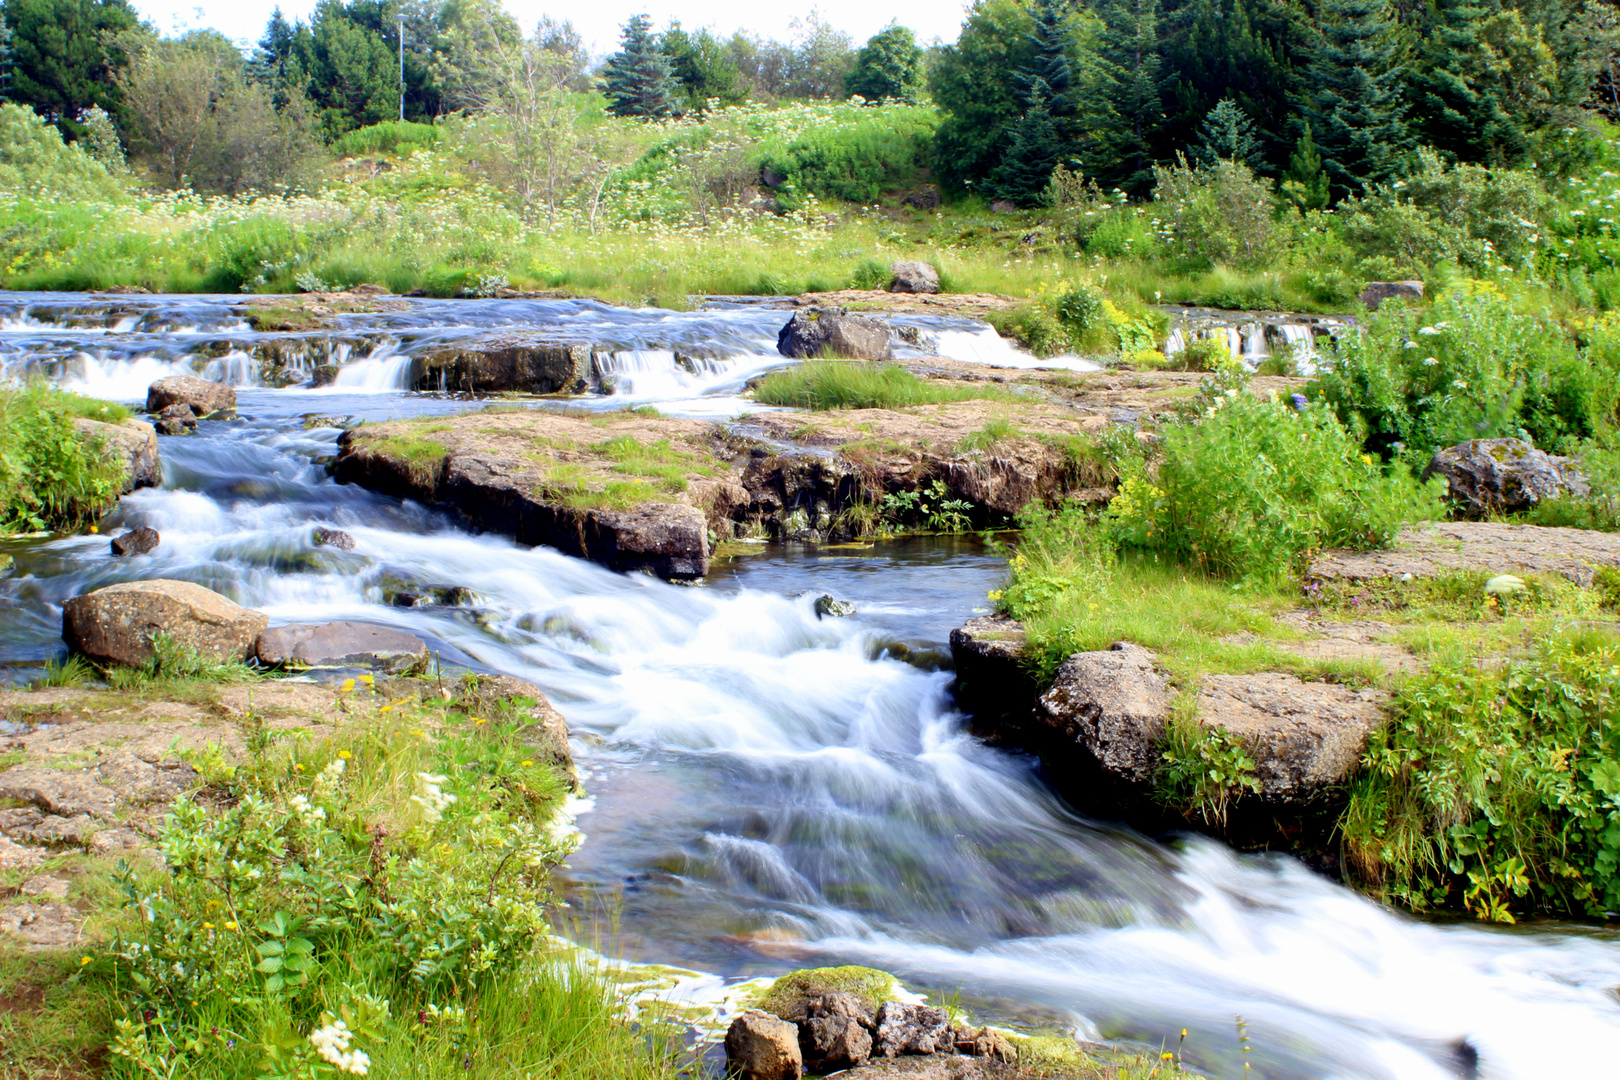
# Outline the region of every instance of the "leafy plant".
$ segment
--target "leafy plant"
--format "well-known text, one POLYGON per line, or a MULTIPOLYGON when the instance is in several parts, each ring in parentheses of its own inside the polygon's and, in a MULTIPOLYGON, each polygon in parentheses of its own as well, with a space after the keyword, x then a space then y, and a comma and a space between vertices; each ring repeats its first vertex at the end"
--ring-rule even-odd
POLYGON ((81 435, 72 422, 79 417, 117 423, 130 415, 123 407, 64 392, 38 382, 19 387, 0 386, 0 530, 35 530, 72 528, 97 519, 116 499, 126 480, 126 470, 120 455, 103 446, 100 439, 81 435))

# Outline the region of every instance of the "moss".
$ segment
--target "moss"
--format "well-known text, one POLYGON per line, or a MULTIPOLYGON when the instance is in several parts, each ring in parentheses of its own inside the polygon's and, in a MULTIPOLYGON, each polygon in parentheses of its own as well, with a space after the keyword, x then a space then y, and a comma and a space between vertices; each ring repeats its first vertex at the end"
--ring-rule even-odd
POLYGON ((831 992, 848 992, 860 997, 875 1010, 884 1002, 897 998, 900 986, 894 977, 882 971, 858 966, 841 966, 797 971, 777 979, 759 998, 758 1007, 786 1019, 801 1014, 806 1000, 831 992))
POLYGON ((375 452, 405 464, 415 480, 424 481, 430 479, 449 452, 444 445, 436 441, 413 436, 392 436, 373 443, 372 448, 375 452))
POLYGON ((327 325, 326 319, 301 307, 287 306, 252 307, 247 314, 247 320, 254 330, 261 332, 295 332, 322 329, 327 325))

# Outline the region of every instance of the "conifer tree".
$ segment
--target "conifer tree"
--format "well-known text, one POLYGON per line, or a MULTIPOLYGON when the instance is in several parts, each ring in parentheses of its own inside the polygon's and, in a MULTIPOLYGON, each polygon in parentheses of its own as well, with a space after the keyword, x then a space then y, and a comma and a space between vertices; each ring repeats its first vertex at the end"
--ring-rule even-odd
POLYGON ((652 33, 648 16, 639 13, 626 22, 621 35, 621 50, 609 59, 603 69, 603 90, 609 100, 609 111, 618 116, 636 117, 646 120, 663 119, 673 115, 678 91, 669 58, 662 51, 652 33))
POLYGON ((1293 100, 1296 75, 1287 57, 1299 53, 1307 38, 1308 24, 1301 8, 1274 0, 1192 0, 1177 13, 1174 26, 1165 35, 1163 54, 1167 126, 1170 131, 1191 131, 1221 99, 1230 98, 1252 121, 1266 159, 1281 167, 1292 141, 1287 132, 1295 109, 1293 100))
POLYGON ((1198 144, 1192 157, 1200 164, 1212 165, 1220 161, 1233 161, 1254 168, 1259 161, 1262 149, 1260 140, 1255 134, 1253 122, 1231 98, 1225 98, 1209 111, 1203 121, 1198 144))
POLYGON ((11 32, 5 20, 3 13, 0 13, 0 100, 5 100, 8 96, 11 74, 13 51, 11 47, 11 32))
POLYGON ((1031 77, 1028 104, 1022 117, 1013 127, 1011 144, 1001 164, 992 175, 991 180, 995 196, 1025 206, 1037 205, 1043 197, 1053 172, 1062 161, 1064 144, 1050 109, 1050 97, 1043 79, 1038 75, 1031 77))
POLYGON ((1154 182, 1153 169, 1164 127, 1159 29, 1159 0, 1114 0, 1102 12, 1104 23, 1099 61, 1102 75, 1101 94, 1088 124, 1095 136, 1085 156, 1086 173, 1107 185, 1116 185, 1134 193, 1146 192, 1154 182))
POLYGON ((1281 189, 1283 196, 1301 210, 1326 209, 1329 200, 1328 179, 1323 167, 1321 157, 1316 148, 1309 125, 1307 123, 1290 157, 1289 165, 1282 178, 1281 189))
POLYGON ((1304 74, 1304 108, 1333 193, 1340 197, 1362 191, 1367 185, 1389 178, 1412 145, 1397 81, 1402 73, 1397 63, 1396 28, 1387 0, 1323 0, 1319 9, 1319 33, 1304 74))

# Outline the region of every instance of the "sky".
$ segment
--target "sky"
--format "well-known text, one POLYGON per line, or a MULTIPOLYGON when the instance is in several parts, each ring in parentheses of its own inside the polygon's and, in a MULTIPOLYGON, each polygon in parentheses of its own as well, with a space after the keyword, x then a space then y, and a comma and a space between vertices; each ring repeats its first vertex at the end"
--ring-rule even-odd
MULTIPOLYGON (((770 38, 789 40, 792 20, 811 10, 794 5, 765 5, 753 0, 588 0, 584 7, 541 0, 505 0, 505 7, 529 30, 542 14, 574 22, 594 55, 604 55, 615 50, 620 26, 632 15, 645 12, 659 29, 674 19, 690 30, 707 27, 727 35, 739 28, 770 38)), ((141 17, 165 34, 196 28, 214 28, 235 41, 256 42, 273 10, 279 5, 288 19, 307 18, 317 0, 215 0, 199 6, 195 0, 131 0, 141 17)), ((920 43, 956 39, 968 0, 819 0, 816 6, 823 18, 861 43, 892 21, 911 27, 920 43)))

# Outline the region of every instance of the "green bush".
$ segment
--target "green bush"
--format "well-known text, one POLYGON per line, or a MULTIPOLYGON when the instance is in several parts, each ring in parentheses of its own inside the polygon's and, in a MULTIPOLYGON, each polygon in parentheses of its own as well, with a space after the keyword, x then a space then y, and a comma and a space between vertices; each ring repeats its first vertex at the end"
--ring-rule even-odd
POLYGON ((1350 869, 1374 890, 1417 909, 1460 905, 1482 918, 1511 923, 1515 908, 1598 918, 1620 908, 1620 724, 1620 640, 1604 630, 1569 631, 1533 657, 1490 670, 1478 666, 1438 667, 1403 688, 1388 724, 1373 734, 1343 822, 1350 869))
POLYGON ((1373 548, 1388 545, 1404 521, 1437 516, 1442 512, 1436 487, 1420 487, 1401 463, 1386 473, 1324 405, 1310 405, 1300 412, 1279 401, 1260 399, 1230 384, 1236 380, 1223 374, 1224 390, 1210 384, 1202 422, 1174 426, 1165 431, 1156 476, 1142 472, 1127 478, 1107 512, 1117 541, 1123 546, 1156 552, 1219 576, 1269 582, 1292 572, 1306 554, 1325 547, 1373 548))
POLYGON ((1474 438, 1517 436, 1546 449, 1570 448, 1612 424, 1620 396, 1620 355, 1607 345, 1580 350, 1561 327, 1547 319, 1516 312, 1506 300, 1485 291, 1444 296, 1427 314, 1395 305, 1375 318, 1364 333, 1345 335, 1336 341, 1313 388, 1336 412, 1342 421, 1362 432, 1367 449, 1387 459, 1401 458, 1420 469, 1437 450, 1474 438))
POLYGON ((762 403, 811 410, 879 408, 890 409, 976 399, 1006 399, 1009 394, 996 388, 958 385, 922 380, 904 368, 892 364, 831 360, 806 362, 765 376, 754 388, 755 398, 762 403))
POLYGON ((1193 265, 1228 264, 1245 269, 1268 265, 1286 242, 1286 224, 1278 219, 1272 190, 1268 182, 1257 179, 1245 164, 1221 160, 1212 165, 1192 167, 1183 158, 1175 166, 1155 168, 1155 208, 1160 217, 1165 245, 1193 265))
POLYGON ((776 196, 785 208, 796 209, 807 194, 870 205, 886 192, 914 184, 930 162, 939 116, 932 106, 889 106, 859 110, 841 109, 833 120, 814 126, 785 146, 765 148, 762 165, 781 175, 786 181, 776 196))
POLYGON ((128 475, 121 459, 78 433, 73 424, 75 416, 115 423, 128 418, 129 412, 121 406, 60 391, 43 384, 0 388, 0 530, 68 529, 97 519, 117 498, 128 475))
POLYGON ((986 318, 1002 337, 1016 341, 1037 357, 1047 358, 1061 355, 1067 352, 1071 345, 1069 332, 1057 315, 1039 301, 1023 303, 1011 308, 989 312, 986 318))
POLYGON ((349 131, 332 144, 332 152, 341 157, 355 157, 380 154, 404 155, 417 150, 434 148, 441 142, 442 134, 440 129, 430 124, 391 120, 349 131))
POLYGON ((105 167, 76 145, 65 145, 58 130, 25 106, 0 103, 0 191, 18 192, 33 198, 117 200, 124 197, 123 188, 105 167))

